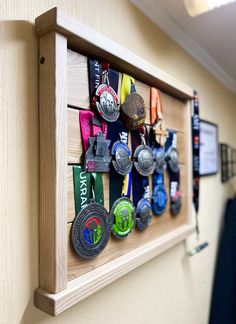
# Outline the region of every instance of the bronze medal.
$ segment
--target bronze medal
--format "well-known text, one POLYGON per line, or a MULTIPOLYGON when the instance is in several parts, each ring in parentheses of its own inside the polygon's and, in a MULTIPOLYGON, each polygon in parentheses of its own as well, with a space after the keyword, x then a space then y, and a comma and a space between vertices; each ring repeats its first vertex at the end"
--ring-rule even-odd
POLYGON ((125 103, 122 105, 121 110, 121 117, 124 124, 128 130, 134 130, 139 128, 143 126, 145 122, 146 114, 146 112, 143 98, 136 92, 131 92, 126 99, 125 103))

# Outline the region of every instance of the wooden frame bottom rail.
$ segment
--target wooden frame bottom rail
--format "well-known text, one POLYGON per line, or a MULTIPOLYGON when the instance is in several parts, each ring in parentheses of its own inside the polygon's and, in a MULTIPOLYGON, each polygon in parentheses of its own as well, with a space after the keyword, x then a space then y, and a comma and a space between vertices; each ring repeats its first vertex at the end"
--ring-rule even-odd
POLYGON ((35 290, 35 305, 42 310, 53 316, 56 316, 77 303, 81 301, 122 276, 172 247, 180 242, 185 240, 189 235, 193 233, 195 229, 194 225, 183 225, 178 228, 126 254, 94 270, 68 282, 67 284, 67 288, 59 293, 53 294, 39 288, 35 290))

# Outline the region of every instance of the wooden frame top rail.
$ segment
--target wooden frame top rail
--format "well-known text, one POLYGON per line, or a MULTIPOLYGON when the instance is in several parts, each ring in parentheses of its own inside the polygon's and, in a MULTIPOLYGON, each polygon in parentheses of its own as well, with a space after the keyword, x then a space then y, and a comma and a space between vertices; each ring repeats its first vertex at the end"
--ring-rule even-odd
POLYGON ((40 16, 35 20, 37 36, 41 36, 52 31, 57 32, 67 37, 69 47, 78 47, 80 52, 94 54, 94 56, 101 57, 112 63, 112 66, 122 71, 132 75, 134 77, 152 86, 158 87, 163 91, 179 99, 185 100, 193 98, 193 89, 171 76, 167 73, 147 62, 145 60, 109 39, 93 29, 79 22, 56 7, 55 7, 40 16))

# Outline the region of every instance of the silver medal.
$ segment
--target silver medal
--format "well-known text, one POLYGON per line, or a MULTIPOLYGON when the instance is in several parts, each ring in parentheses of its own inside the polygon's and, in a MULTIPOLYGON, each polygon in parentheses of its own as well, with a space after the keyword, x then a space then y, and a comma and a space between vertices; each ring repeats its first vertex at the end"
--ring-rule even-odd
POLYGON ((155 169, 156 172, 160 174, 163 174, 165 172, 167 165, 165 158, 165 153, 163 149, 162 148, 158 148, 155 152, 154 150, 156 164, 155 169))
POLYGON ((106 84, 102 84, 96 89, 96 93, 95 95, 99 98, 96 102, 96 106, 98 110, 98 111, 102 118, 109 122, 113 122, 117 120, 120 114, 120 111, 118 107, 118 97, 114 89, 108 85, 106 84))
POLYGON ((111 156, 108 148, 110 144, 110 140, 107 140, 102 132, 99 132, 96 138, 94 137, 89 137, 89 142, 90 146, 85 154, 85 168, 87 172, 109 172, 110 168, 111 156))
POLYGON ((154 159, 154 155, 150 147, 146 145, 145 139, 143 134, 141 134, 141 136, 142 144, 138 146, 135 150, 134 154, 134 158, 136 158, 136 160, 134 163, 134 165, 136 169, 141 175, 146 176, 147 176, 153 173, 155 169, 156 164, 154 159))
POLYGON ((177 173, 179 170, 179 154, 176 148, 172 147, 168 150, 166 157, 167 157, 167 159, 168 165, 171 171, 175 173, 177 173))
POLYGON ((129 148, 125 143, 120 140, 120 141, 115 142, 112 147, 111 153, 114 157, 115 160, 112 161, 114 168, 118 173, 124 176, 130 173, 131 169, 132 169, 131 152, 129 148))

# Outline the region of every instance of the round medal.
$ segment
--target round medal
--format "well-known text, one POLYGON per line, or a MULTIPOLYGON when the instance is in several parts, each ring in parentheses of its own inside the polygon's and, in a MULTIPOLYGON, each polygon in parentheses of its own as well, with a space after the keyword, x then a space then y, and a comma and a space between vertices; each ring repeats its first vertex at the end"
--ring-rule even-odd
POLYGON ((111 154, 114 155, 115 160, 112 161, 114 168, 118 173, 124 176, 131 172, 131 168, 132 170, 131 152, 129 148, 126 144, 121 141, 118 141, 114 143, 112 147, 111 154))
POLYGON ((157 173, 162 174, 165 172, 167 164, 165 158, 165 153, 162 147, 157 148, 159 149, 154 150, 155 159, 156 163, 155 170, 157 173))
POLYGON ((125 197, 121 197, 114 203, 111 209, 110 214, 113 215, 113 224, 112 233, 116 238, 123 239, 127 237, 132 231, 135 225, 136 219, 135 208, 132 202, 129 198, 125 197))
POLYGON ((72 226, 71 237, 73 247, 75 251, 80 257, 88 259, 95 257, 101 253, 107 245, 111 231, 112 224, 110 215, 104 207, 100 204, 92 202, 82 209, 77 215, 74 221, 72 226))
POLYGON ((122 105, 121 110, 121 115, 123 122, 128 130, 134 130, 139 128, 144 125, 146 116, 145 106, 143 98, 136 92, 131 92, 127 97, 125 103, 122 105))
POLYGON ((139 145, 135 150, 134 154, 134 158, 137 158, 137 162, 136 160, 134 163, 136 169, 141 175, 146 176, 147 176, 153 173, 156 165, 154 159, 154 155, 150 147, 142 144, 143 145, 139 145))
POLYGON ((139 230, 144 230, 150 225, 151 219, 151 204, 149 200, 145 198, 142 198, 138 203, 136 208, 137 216, 136 220, 136 224, 139 230))
POLYGON ((96 90, 95 94, 98 98, 98 100, 95 100, 98 111, 102 118, 109 122, 113 122, 117 120, 120 114, 120 111, 118 107, 118 97, 114 89, 106 84, 101 84, 96 90))
POLYGON ((158 216, 164 213, 165 209, 166 209, 167 205, 168 198, 167 193, 163 184, 159 184, 154 187, 152 199, 152 209, 154 214, 158 216))
POLYGON ((166 154, 168 164, 171 171, 175 173, 177 173, 179 170, 179 155, 177 150, 175 149, 177 148, 171 147, 169 151, 168 149, 167 156, 166 154))
POLYGON ((182 202, 181 195, 180 191, 177 191, 175 194, 175 196, 171 198, 171 211, 173 216, 174 216, 178 215, 180 211, 182 206, 182 202))

